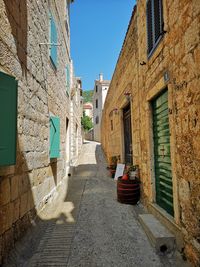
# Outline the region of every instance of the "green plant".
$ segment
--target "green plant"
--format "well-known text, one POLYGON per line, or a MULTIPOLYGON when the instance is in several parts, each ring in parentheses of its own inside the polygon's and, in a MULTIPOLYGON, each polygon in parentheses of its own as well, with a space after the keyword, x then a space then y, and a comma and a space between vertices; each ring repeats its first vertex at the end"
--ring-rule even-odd
POLYGON ((128 173, 131 180, 132 179, 133 181, 133 179, 139 181, 139 166, 137 165, 130 165, 128 169, 128 173))
POLYGON ((84 114, 83 113, 83 117, 81 119, 81 123, 84 129, 84 130, 88 131, 89 130, 93 127, 93 125, 92 121, 90 117, 84 114))
POLYGON ((136 171, 137 167, 137 165, 130 165, 128 169, 129 172, 136 171))
POLYGON ((88 91, 83 91, 83 95, 84 103, 88 102, 92 102, 92 99, 94 91, 92 90, 86 90, 88 91))
POLYGON ((117 165, 118 160, 118 156, 112 156, 111 159, 112 164, 116 164, 117 165))
POLYGON ((119 156, 113 156, 111 157, 110 158, 110 163, 109 168, 112 170, 116 170, 118 161, 119 160, 119 156))

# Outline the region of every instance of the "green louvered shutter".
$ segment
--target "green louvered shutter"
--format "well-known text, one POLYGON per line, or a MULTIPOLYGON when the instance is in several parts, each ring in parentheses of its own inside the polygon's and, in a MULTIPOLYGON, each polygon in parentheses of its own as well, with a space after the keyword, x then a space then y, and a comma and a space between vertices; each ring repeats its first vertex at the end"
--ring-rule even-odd
POLYGON ((16 163, 16 146, 17 126, 17 82, 14 77, 11 76, 4 73, 0 72, 0 166, 13 165, 16 163))
POLYGON ((159 42, 163 34, 164 23, 163 16, 163 9, 162 0, 147 0, 146 6, 147 26, 147 36, 148 52, 148 56, 152 52, 159 42))
POLYGON ((69 96, 70 86, 70 74, 69 65, 67 65, 65 70, 66 72, 66 90, 69 96))
POLYGON ((155 173, 156 185, 156 200, 157 204, 167 211, 167 212, 173 216, 174 212, 173 205, 173 194, 172 173, 171 168, 170 145, 170 134, 169 129, 168 106, 168 91, 166 91, 156 98, 153 102, 153 125, 154 147, 155 173))
POLYGON ((162 1, 160 0, 154 0, 154 34, 155 44, 159 38, 163 33, 163 22, 162 5, 162 1))
POLYGON ((146 5, 147 21, 147 36, 148 50, 148 54, 150 53, 153 47, 153 33, 152 16, 152 0, 148 0, 146 5))
POLYGON ((50 117, 50 158, 56 158, 60 157, 60 118, 58 117, 50 117))
POLYGON ((57 33, 55 21, 52 15, 50 17, 50 41, 52 44, 50 48, 50 57, 55 67, 57 67, 57 46, 53 44, 57 44, 57 33))

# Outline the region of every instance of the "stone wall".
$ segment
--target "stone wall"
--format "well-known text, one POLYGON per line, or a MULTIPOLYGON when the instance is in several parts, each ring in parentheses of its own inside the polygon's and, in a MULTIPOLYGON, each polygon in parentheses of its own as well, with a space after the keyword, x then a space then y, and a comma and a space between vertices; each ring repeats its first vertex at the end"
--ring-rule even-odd
POLYGON ((82 83, 80 78, 76 77, 74 77, 73 82, 73 87, 72 91, 73 91, 71 98, 72 99, 71 104, 71 153, 71 163, 74 167, 77 163, 78 157, 80 153, 83 141, 82 131, 81 124, 81 119, 83 112, 83 105, 81 97, 82 93, 82 83))
POLYGON ((122 109, 127 103, 124 95, 126 91, 131 92, 132 135, 133 143, 133 163, 139 164, 142 183, 142 202, 147 206, 155 202, 155 189, 153 165, 152 138, 152 119, 151 102, 164 88, 168 87, 169 118, 173 187, 174 209, 174 218, 169 219, 182 231, 184 242, 183 251, 196 267, 200 264, 200 208, 199 204, 200 186, 200 144, 199 140, 200 132, 200 52, 200 4, 198 0, 188 1, 163 1, 164 21, 164 28, 166 32, 150 58, 147 57, 146 0, 139 0, 133 14, 121 52, 118 60, 104 108, 102 126, 104 134, 102 141, 105 152, 108 157, 119 154, 124 160, 122 109), (110 125, 111 117, 114 123, 113 131, 110 125), (119 108, 117 114, 111 111, 115 108, 119 108))
POLYGON ((64 11, 66 6, 65 1, 37 1, 31 0, 9 1, 0 0, 0 71, 7 73, 18 80, 18 113, 17 160, 16 165, 7 167, 0 167, 0 265, 10 249, 12 248, 16 240, 20 238, 51 196, 65 175, 66 157, 66 118, 70 118, 70 102, 69 97, 66 93, 66 84, 65 69, 67 62, 69 65, 69 33, 67 38, 65 22, 66 17, 64 11), (49 145, 50 115, 59 116, 61 125, 60 132, 60 158, 54 159, 49 159, 49 145), (57 71, 53 66, 49 56, 49 14, 50 9, 56 21, 58 36, 58 64, 57 71), (51 6, 48 6, 48 2, 51 2, 51 6))

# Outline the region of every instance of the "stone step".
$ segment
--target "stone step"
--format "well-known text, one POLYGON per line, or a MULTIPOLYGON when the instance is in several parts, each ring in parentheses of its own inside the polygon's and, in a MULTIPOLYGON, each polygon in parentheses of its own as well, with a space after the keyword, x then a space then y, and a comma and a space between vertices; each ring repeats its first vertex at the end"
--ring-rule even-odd
POLYGON ((151 214, 140 214, 139 216, 139 220, 152 245, 154 246, 157 252, 162 253, 167 253, 175 249, 175 236, 165 227, 151 214))

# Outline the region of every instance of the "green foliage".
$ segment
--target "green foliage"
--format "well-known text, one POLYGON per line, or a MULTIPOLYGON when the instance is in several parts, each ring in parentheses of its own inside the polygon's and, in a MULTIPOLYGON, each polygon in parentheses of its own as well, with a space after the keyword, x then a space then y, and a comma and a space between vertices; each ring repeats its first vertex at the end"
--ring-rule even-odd
POLYGON ((93 124, 91 118, 88 116, 84 114, 83 113, 83 117, 81 119, 81 123, 85 131, 86 130, 87 131, 91 129, 92 127, 93 129, 93 124))
POLYGON ((84 103, 88 102, 92 102, 93 92, 93 90, 89 90, 87 91, 83 91, 83 97, 84 103))

